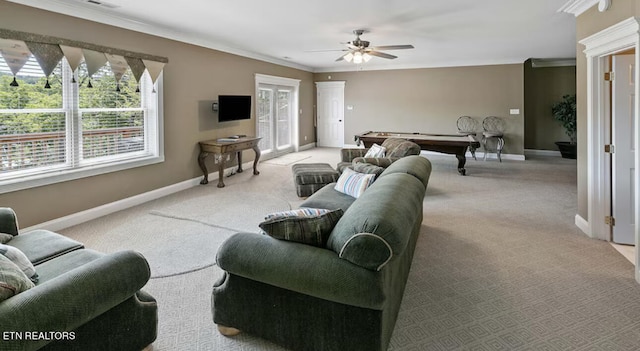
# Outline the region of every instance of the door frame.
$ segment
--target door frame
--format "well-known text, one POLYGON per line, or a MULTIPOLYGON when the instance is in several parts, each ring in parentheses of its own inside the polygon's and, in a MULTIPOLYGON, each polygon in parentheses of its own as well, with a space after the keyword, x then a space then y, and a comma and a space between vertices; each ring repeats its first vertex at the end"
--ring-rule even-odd
MULTIPOLYGON (((291 122, 292 136, 292 144, 294 152, 299 152, 299 120, 300 116, 299 99, 299 88, 301 80, 297 79, 260 74, 256 73, 255 76, 255 92, 254 96, 257 98, 260 84, 267 84, 279 86, 283 86, 292 88, 292 109, 293 117, 291 122)), ((256 122, 256 136, 258 125, 256 120, 256 122)))
MULTIPOLYGON (((630 49, 635 49, 635 59, 636 67, 640 67, 639 61, 640 57, 640 22, 634 16, 584 39, 578 42, 586 47, 584 51, 587 61, 587 184, 588 217, 586 221, 577 214, 575 223, 590 237, 609 241, 609 228, 603 218, 610 212, 611 186, 611 177, 609 165, 609 158, 604 152, 604 147, 608 139, 608 133, 610 129, 609 95, 608 86, 603 77, 608 67, 607 56, 630 49)), ((635 178, 635 223, 639 223, 640 217, 640 202, 639 175, 637 171, 635 178)), ((635 278, 640 283, 640 250, 636 250, 635 265, 635 278)), ((636 145, 640 145, 640 123, 635 123, 634 137, 636 145)), ((637 248, 640 241, 640 226, 636 226, 634 235, 637 248)), ((634 163, 636 169, 640 169, 640 153, 636 152, 634 163)), ((639 103, 640 99, 636 99, 634 108, 637 116, 640 109, 639 103)), ((636 69, 634 81, 639 82, 640 70, 636 69)), ((636 96, 640 96, 640 84, 636 84, 635 89, 636 96)))

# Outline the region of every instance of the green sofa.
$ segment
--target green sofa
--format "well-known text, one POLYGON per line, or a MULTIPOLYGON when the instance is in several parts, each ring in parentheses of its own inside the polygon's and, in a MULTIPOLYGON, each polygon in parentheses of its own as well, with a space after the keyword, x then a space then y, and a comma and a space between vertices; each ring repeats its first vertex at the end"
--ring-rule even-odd
POLYGON ((431 163, 422 156, 407 156, 393 162, 357 200, 334 189, 334 184, 327 185, 303 202, 301 207, 343 209, 344 213, 331 232, 326 248, 275 239, 270 236, 250 233, 237 233, 224 242, 217 254, 217 263, 226 273, 214 284, 212 298, 213 319, 222 334, 232 335, 239 331, 258 336, 293 350, 341 351, 346 350, 380 351, 387 349, 395 324, 423 218, 423 201, 431 171, 431 163))
POLYGON ((140 253, 128 251, 106 254, 84 248, 81 243, 48 230, 36 230, 19 234, 15 211, 9 208, 0 208, 0 232, 14 236, 5 244, 20 249, 33 264, 39 279, 34 287, 10 297, 0 303, 0 351, 55 350, 99 350, 140 351, 153 342, 157 334, 157 305, 155 299, 141 289, 150 278, 150 270, 146 260, 140 253))

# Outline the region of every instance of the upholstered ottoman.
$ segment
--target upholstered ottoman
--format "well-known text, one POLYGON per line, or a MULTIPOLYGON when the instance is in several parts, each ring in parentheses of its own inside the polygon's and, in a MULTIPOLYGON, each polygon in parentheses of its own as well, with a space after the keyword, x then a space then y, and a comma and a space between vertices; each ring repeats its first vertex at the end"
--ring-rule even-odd
POLYGON ((331 165, 324 163, 302 163, 292 165, 292 170, 294 177, 294 182, 296 186, 296 192, 299 197, 306 197, 311 195, 329 183, 335 182, 339 179, 339 174, 331 165))

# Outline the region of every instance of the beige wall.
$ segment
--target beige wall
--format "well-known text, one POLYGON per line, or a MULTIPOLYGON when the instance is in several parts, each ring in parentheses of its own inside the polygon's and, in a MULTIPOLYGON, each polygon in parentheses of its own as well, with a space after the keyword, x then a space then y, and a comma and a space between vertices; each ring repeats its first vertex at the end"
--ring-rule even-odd
MULTIPOLYGON (((25 227, 109 203, 200 176, 201 172, 197 165, 198 141, 241 133, 255 135, 255 119, 217 124, 215 115, 211 110, 211 103, 220 94, 254 94, 254 74, 258 73, 291 78, 300 79, 300 106, 303 112, 300 124, 300 135, 310 136, 305 143, 314 142, 313 105, 315 93, 312 73, 232 55, 196 46, 34 9, 0 0, 0 27, 15 30, 55 36, 149 54, 168 57, 169 61, 164 70, 164 121, 165 163, 20 191, 0 195, 0 206, 13 207, 18 213, 21 227, 25 227)), ((248 152, 244 154, 247 161, 253 158, 253 152, 248 152)), ((213 170, 213 164, 209 164, 209 170, 213 170)))
POLYGON ((481 122, 484 117, 493 115, 504 118, 507 127, 506 132, 504 154, 524 155, 524 79, 523 64, 505 65, 373 71, 319 73, 314 76, 316 81, 328 81, 330 76, 332 81, 345 81, 345 106, 352 105, 354 110, 345 110, 345 144, 353 144, 353 135, 369 130, 434 133, 457 133, 456 120, 463 115, 468 115, 481 122), (521 115, 508 115, 511 108, 520 109, 521 115))
MULTIPOLYGON (((588 221, 587 176, 587 169, 588 165, 587 152, 588 139, 587 138, 587 63, 585 54, 583 52, 584 46, 577 44, 577 64, 576 68, 577 100, 578 149, 577 168, 578 215, 588 221)), ((631 17, 640 15, 640 0, 612 0, 610 9, 604 12, 599 12, 596 5, 578 17, 576 24, 576 38, 578 42, 583 39, 602 30, 631 17)))
POLYGON ((524 145, 525 149, 544 150, 557 150, 556 141, 566 141, 570 140, 561 124, 553 118, 551 110, 554 103, 561 101, 563 95, 576 93, 576 66, 554 67, 532 67, 531 60, 526 60, 524 67, 524 80, 525 86, 524 90, 525 100, 524 106, 525 120, 525 136, 524 145))

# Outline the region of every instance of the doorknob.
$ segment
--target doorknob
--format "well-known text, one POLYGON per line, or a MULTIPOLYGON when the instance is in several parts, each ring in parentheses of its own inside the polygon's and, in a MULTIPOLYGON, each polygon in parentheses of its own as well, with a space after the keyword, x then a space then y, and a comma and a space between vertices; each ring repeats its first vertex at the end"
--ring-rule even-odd
POLYGON ((339 122, 342 122, 342 120, 339 120, 339 122))

